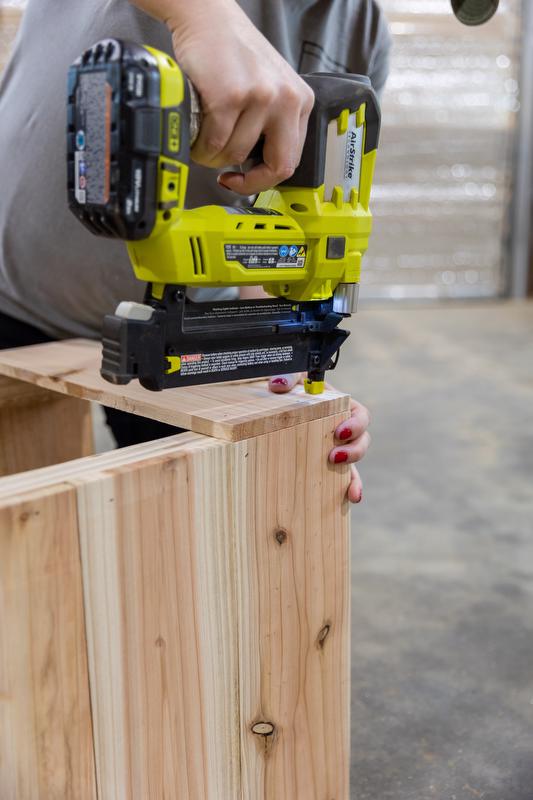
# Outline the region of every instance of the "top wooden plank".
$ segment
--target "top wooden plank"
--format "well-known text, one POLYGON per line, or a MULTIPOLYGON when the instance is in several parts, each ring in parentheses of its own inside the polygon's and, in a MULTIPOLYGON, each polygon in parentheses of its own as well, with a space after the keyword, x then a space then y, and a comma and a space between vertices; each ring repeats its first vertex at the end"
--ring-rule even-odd
POLYGON ((349 407, 348 395, 329 389, 319 396, 308 396, 300 385, 288 394, 276 395, 268 391, 266 381, 257 381, 207 385, 152 392, 145 390, 135 380, 126 386, 116 386, 103 380, 99 373, 101 350, 100 344, 91 340, 75 339, 0 351, 0 375, 27 382, 44 388, 151 418, 199 433, 230 441, 238 441, 347 411, 349 407))

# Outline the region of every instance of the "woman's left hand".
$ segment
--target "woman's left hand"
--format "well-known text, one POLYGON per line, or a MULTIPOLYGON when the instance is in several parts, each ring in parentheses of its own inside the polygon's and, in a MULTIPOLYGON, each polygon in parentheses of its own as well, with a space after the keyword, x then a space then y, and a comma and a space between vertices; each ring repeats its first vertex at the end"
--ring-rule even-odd
MULTIPOLYGON (((370 444, 370 436, 367 430, 370 423, 370 416, 366 407, 351 398, 350 407, 351 414, 348 420, 344 421, 336 428, 334 436, 335 445, 330 452, 328 458, 331 463, 349 463, 351 470, 351 478, 347 493, 348 500, 353 503, 359 503, 362 499, 362 482, 355 464, 363 458, 367 451, 370 444)), ((269 389, 275 393, 285 393, 292 390, 296 384, 301 383, 303 379, 300 374, 290 374, 272 377, 269 382, 269 389)))

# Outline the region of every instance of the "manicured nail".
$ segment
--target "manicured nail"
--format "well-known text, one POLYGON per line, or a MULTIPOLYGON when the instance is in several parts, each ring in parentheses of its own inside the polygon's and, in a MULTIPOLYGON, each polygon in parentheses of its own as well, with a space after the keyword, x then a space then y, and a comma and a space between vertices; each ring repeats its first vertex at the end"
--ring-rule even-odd
POLYGON ((286 378, 280 377, 276 377, 271 380, 271 383, 277 385, 287 386, 288 382, 286 378))
POLYGON ((351 437, 352 436, 352 432, 350 428, 344 428, 339 432, 338 437, 341 440, 345 440, 351 437))
POLYGON ((347 461, 348 459, 348 453, 344 451, 338 451, 335 455, 334 459, 334 463, 342 463, 347 461))

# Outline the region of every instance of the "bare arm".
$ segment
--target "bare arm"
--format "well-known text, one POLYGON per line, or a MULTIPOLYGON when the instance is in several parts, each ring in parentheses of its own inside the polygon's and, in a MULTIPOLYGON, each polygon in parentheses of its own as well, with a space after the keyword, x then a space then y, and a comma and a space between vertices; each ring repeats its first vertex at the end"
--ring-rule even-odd
POLYGON ((221 184, 246 196, 269 188, 291 176, 299 162, 306 134, 308 118, 314 102, 313 92, 257 29, 234 0, 130 0, 139 8, 165 23, 171 31, 176 58, 199 92, 204 117, 200 134, 191 154, 198 163, 217 168, 243 163, 261 135, 265 137, 263 154, 264 164, 258 165, 247 173, 226 173, 220 177, 221 184))

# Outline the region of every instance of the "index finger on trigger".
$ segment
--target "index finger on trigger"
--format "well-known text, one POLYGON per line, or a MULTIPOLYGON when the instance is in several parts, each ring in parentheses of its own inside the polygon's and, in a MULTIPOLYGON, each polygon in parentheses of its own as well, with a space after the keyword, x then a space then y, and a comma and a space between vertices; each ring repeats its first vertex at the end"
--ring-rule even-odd
POLYGON ((299 123, 299 115, 292 114, 285 116, 281 115, 270 121, 264 131, 265 139, 263 149, 263 156, 264 162, 255 166, 248 173, 224 173, 219 179, 219 183, 239 193, 249 195, 270 189, 292 176, 299 162, 303 146, 302 129, 299 123))
POLYGON ((218 183, 233 191, 246 196, 257 194, 272 188, 284 180, 292 174, 292 170, 283 177, 273 171, 267 164, 263 163, 254 167, 246 173, 226 172, 219 176, 218 183))
POLYGON ((239 115, 236 110, 228 109, 224 114, 211 112, 204 116, 198 137, 191 151, 192 160, 205 166, 214 166, 219 164, 217 158, 226 146, 232 135, 239 115))

